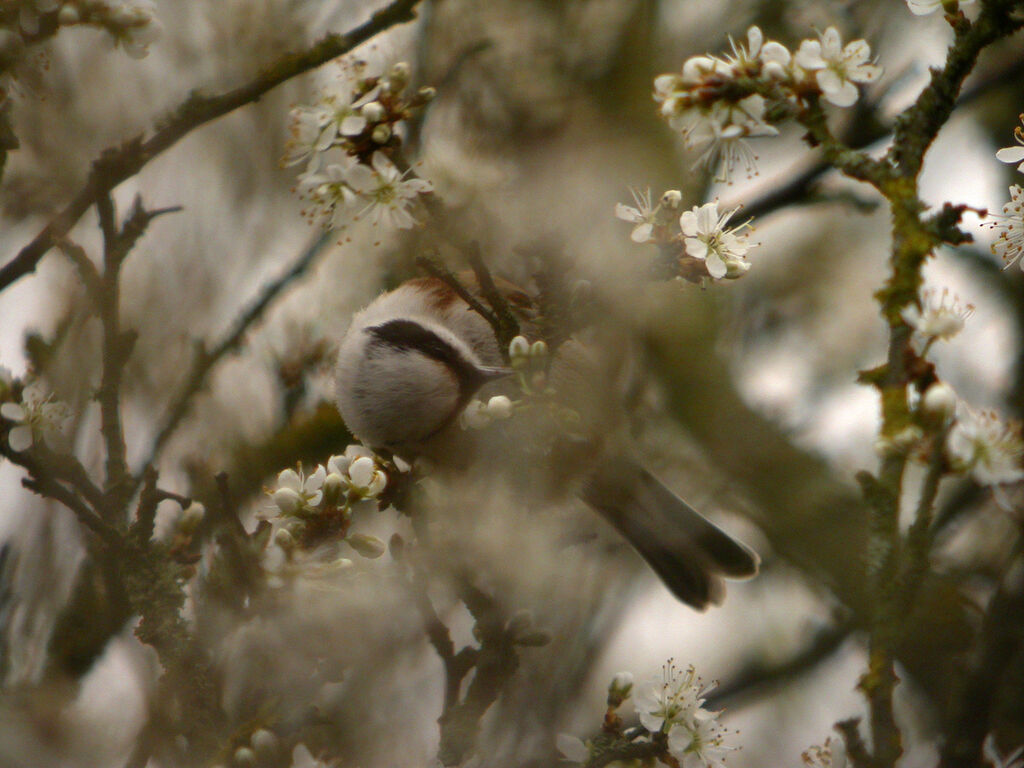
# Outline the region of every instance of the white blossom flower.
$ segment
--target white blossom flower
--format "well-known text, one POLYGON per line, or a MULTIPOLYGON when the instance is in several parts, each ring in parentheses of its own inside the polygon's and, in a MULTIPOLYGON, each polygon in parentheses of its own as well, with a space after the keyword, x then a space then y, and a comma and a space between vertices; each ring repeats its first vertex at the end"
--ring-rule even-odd
POLYGON ((631 235, 631 240, 638 243, 651 242, 659 206, 652 206, 650 188, 643 192, 636 188, 630 188, 636 207, 628 206, 618 202, 615 207, 615 216, 634 225, 631 235))
MULTIPOLYGON (((906 0, 910 11, 915 15, 925 15, 930 14, 937 10, 943 8, 943 0, 906 0)), ((969 4, 974 0, 960 0, 960 4, 969 4)))
POLYGON ((834 740, 830 737, 826 739, 823 746, 812 746, 802 754, 802 761, 809 768, 846 768, 847 760, 845 746, 841 740, 834 740))
POLYGON ((322 465, 318 465, 315 471, 308 477, 301 472, 288 468, 279 473, 277 480, 277 487, 271 494, 272 499, 283 515, 294 515, 300 511, 316 508, 322 500, 323 496, 322 488, 326 474, 326 470, 322 465))
POLYGON ((733 104, 719 100, 708 109, 694 107, 679 116, 674 122, 674 127, 681 131, 688 147, 701 153, 696 164, 710 168, 721 167, 721 180, 730 182, 734 168, 742 164, 748 176, 756 174, 756 156, 745 139, 753 137, 778 135, 778 130, 764 121, 765 101, 760 94, 753 94, 733 104))
POLYGON ((429 181, 416 178, 405 179, 409 172, 402 174, 383 152, 378 151, 373 154, 371 161, 372 168, 362 164, 357 164, 352 167, 347 175, 348 184, 361 196, 370 200, 359 216, 368 212, 371 222, 376 225, 383 221, 387 226, 394 226, 401 229, 410 229, 416 222, 408 209, 417 195, 432 192, 432 186, 429 181))
POLYGON ((929 339, 947 340, 958 334, 964 327, 966 320, 973 315, 975 308, 972 304, 961 305, 958 297, 944 288, 938 298, 933 290, 922 291, 920 307, 911 304, 903 309, 901 316, 906 323, 923 336, 929 339))
POLYGON ((556 746, 565 759, 574 763, 585 763, 589 758, 589 749, 585 743, 577 737, 570 734, 560 733, 556 737, 556 746))
POLYGON ((843 48, 839 33, 835 27, 828 27, 818 40, 803 40, 795 56, 795 63, 803 69, 815 73, 816 80, 826 99, 836 106, 844 107, 853 105, 859 96, 855 83, 867 83, 876 80, 882 72, 882 68, 869 63, 870 47, 865 40, 852 41, 843 48))
POLYGON ((977 482, 983 485, 995 485, 1014 482, 1024 479, 1024 440, 1019 423, 1005 423, 992 411, 975 411, 964 405, 949 436, 948 449, 956 465, 971 474, 977 482))
POLYGON ((634 705, 641 724, 649 731, 653 733, 661 732, 668 733, 674 724, 684 724, 693 721, 697 711, 702 709, 706 694, 714 688, 716 684, 704 685, 692 666, 681 672, 671 661, 663 667, 662 676, 646 682, 638 687, 634 694, 634 705))
POLYGON ((320 171, 308 171, 300 175, 297 190, 300 196, 310 201, 313 205, 313 209, 307 213, 311 220, 318 221, 327 229, 342 229, 355 217, 357 205, 360 198, 349 182, 349 173, 356 163, 354 159, 346 156, 341 161, 329 164, 320 171))
MULTIPOLYGON (((1003 148, 997 151, 996 158, 1005 163, 1020 163, 1017 168, 1018 171, 1024 172, 1024 143, 1024 131, 1020 125, 1014 128, 1014 135, 1017 145, 1003 148)), ((1018 117, 1024 125, 1024 112, 1018 117)))
POLYGON ((1011 753, 1005 756, 1000 755, 993 733, 989 733, 986 737, 983 743, 983 753, 987 762, 989 762, 993 768, 1024 768, 1024 745, 1019 747, 1011 753))
POLYGON ((0 416, 9 421, 14 422, 15 426, 11 427, 7 437, 11 449, 19 452, 27 450, 40 439, 49 446, 56 447, 66 420, 69 414, 66 405, 47 394, 39 387, 33 385, 26 388, 22 395, 22 403, 6 402, 0 405, 0 416))
POLYGON ((759 27, 751 26, 747 32, 746 44, 738 43, 730 36, 730 44, 734 53, 726 58, 734 75, 765 73, 772 77, 778 77, 784 74, 792 58, 788 48, 775 41, 764 42, 763 34, 759 27))
POLYGON ((668 732, 667 742, 670 754, 678 760, 682 768, 724 768, 724 759, 727 753, 736 749, 724 743, 725 730, 717 721, 718 714, 699 708, 690 720, 673 724, 668 732))
POLYGON ((993 253, 1000 256, 1005 262, 1004 268, 1008 268, 1017 262, 1024 270, 1024 260, 1020 259, 1024 251, 1024 191, 1018 184, 1009 188, 1011 200, 1003 206, 1001 215, 992 215, 997 220, 988 225, 999 233, 991 247, 993 253))
POLYGON ((729 276, 737 276, 749 268, 744 256, 752 246, 748 241, 749 233, 742 230, 749 226, 749 221, 733 228, 726 227, 729 220, 740 208, 736 208, 719 215, 717 201, 713 201, 680 214, 680 226, 685 239, 685 248, 688 256, 705 261, 708 272, 712 278, 718 279, 729 276))

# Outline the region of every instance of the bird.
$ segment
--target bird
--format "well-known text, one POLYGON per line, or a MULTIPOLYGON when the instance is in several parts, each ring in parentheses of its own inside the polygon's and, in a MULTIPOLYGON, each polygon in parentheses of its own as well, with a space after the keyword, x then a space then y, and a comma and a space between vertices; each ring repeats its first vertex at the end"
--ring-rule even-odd
MULTIPOLYGON (((359 441, 377 452, 455 472, 486 471, 479 455, 489 450, 477 431, 462 428, 459 417, 474 397, 483 389, 510 377, 493 324, 452 286, 451 281, 435 277, 416 277, 377 297, 354 315, 339 345, 335 370, 336 402, 346 426, 359 441)), ((568 486, 607 521, 634 548, 677 599, 700 611, 723 602, 726 579, 746 580, 758 574, 759 555, 693 509, 632 456, 621 436, 626 415, 614 360, 622 360, 621 348, 602 351, 596 340, 572 337, 557 346, 551 355, 548 371, 549 386, 576 415, 575 438, 561 441, 559 447, 546 455, 549 486, 568 486)), ((497 286, 527 332, 537 328, 537 308, 529 294, 501 280, 497 286)), ((472 274, 458 279, 470 294, 481 294, 472 274)), ((499 450, 506 451, 525 440, 512 440, 499 450)))

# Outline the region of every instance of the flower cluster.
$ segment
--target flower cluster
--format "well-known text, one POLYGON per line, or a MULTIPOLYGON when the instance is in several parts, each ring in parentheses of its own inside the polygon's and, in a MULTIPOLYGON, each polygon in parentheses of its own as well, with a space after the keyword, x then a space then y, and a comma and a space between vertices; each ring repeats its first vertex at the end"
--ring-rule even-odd
POLYGON ((778 135, 776 124, 790 111, 787 107, 821 96, 834 105, 846 107, 855 103, 858 96, 857 84, 874 82, 883 70, 870 62, 870 46, 862 39, 844 45, 835 27, 829 27, 816 40, 803 40, 795 54, 776 41, 766 41, 756 25, 748 30, 745 44, 731 41, 732 53, 721 56, 703 55, 692 57, 684 63, 681 72, 661 75, 654 80, 654 97, 662 114, 673 128, 681 133, 688 147, 701 153, 698 163, 713 169, 721 166, 722 180, 730 181, 733 169, 741 163, 749 176, 756 172, 756 157, 747 142, 749 138, 778 135))
MULTIPOLYGON (((4 402, 0 407, 0 417, 11 424, 6 438, 11 449, 19 452, 27 450, 40 441, 51 447, 58 447, 63 429, 70 414, 67 405, 54 399, 52 395, 45 392, 37 385, 29 385, 22 393, 21 402, 4 402)), ((0 390, 6 390, 10 387, 0 382, 0 390)))
MULTIPOLYGON (((1009 189, 1010 201, 1003 206, 1000 214, 993 214, 994 221, 987 225, 999 233, 991 247, 993 253, 1001 257, 1005 263, 1004 268, 1008 268, 1017 262, 1024 271, 1024 212, 1024 189, 1019 185, 1012 185, 1009 189)), ((1003 148, 996 153, 996 158, 1005 163, 1019 163, 1017 170, 1024 173, 1024 130, 1018 125, 1013 132, 1017 145, 1003 148)), ((1024 114, 1020 114, 1020 120, 1024 125, 1024 114)))
POLYGON ((397 168, 388 153, 398 146, 400 123, 432 98, 434 89, 422 88, 410 95, 406 93, 410 79, 409 65, 397 63, 386 76, 366 75, 364 62, 355 62, 332 87, 322 92, 316 104, 292 109, 290 133, 282 163, 287 166, 305 164, 305 169, 298 177, 296 192, 312 206, 305 212, 310 221, 329 229, 340 229, 365 217, 374 225, 409 229, 417 222, 410 210, 418 196, 432 190, 431 184, 397 168))
POLYGON ((681 194, 676 190, 665 191, 656 205, 652 205, 649 190, 645 193, 633 190, 636 207, 617 203, 614 214, 619 218, 635 225, 630 239, 639 243, 653 242, 673 259, 673 274, 698 283, 709 277, 713 279, 737 279, 751 268, 745 256, 756 244, 749 241, 751 231, 750 220, 733 227, 727 225, 740 208, 719 212, 717 200, 676 214, 681 204, 681 194))
POLYGON ((299 466, 298 470, 286 469, 279 473, 275 488, 266 490, 274 505, 264 515, 275 527, 274 542, 287 552, 297 547, 308 549, 328 539, 338 538, 346 540, 359 554, 378 557, 385 549, 382 543, 360 534, 348 534, 354 508, 363 501, 376 502, 388 484, 388 471, 392 470, 362 445, 349 445, 343 455, 331 456, 325 465, 319 465, 308 475, 299 466))
MULTIPOLYGON (((681 672, 670 660, 664 667, 662 676, 639 686, 634 695, 634 706, 645 733, 640 739, 633 738, 629 742, 636 744, 645 740, 653 744, 662 744, 665 752, 683 768, 722 768, 726 753, 735 749, 725 744, 725 728, 717 721, 720 713, 707 710, 704 705, 706 695, 714 688, 714 684, 704 685, 692 666, 681 672)), ((621 674, 616 676, 609 687, 608 698, 609 713, 605 723, 621 724, 614 715, 615 710, 633 694, 632 675, 621 674)), ((585 763, 594 755, 595 745, 566 734, 558 736, 557 746, 565 758, 573 762, 585 763)), ((614 749, 614 745, 602 744, 603 749, 614 749)))

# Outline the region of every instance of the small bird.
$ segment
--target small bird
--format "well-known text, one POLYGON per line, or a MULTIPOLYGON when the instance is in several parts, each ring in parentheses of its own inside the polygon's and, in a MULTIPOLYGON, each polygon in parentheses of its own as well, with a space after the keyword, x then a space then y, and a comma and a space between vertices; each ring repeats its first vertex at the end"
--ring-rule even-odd
MULTIPOLYGON (((336 370, 337 404, 348 429, 367 446, 411 461, 422 458, 441 468, 470 473, 486 449, 475 430, 462 429, 458 417, 481 388, 508 375, 493 327, 446 282, 434 277, 413 279, 380 296, 355 315, 340 345, 336 370)), ((572 338, 559 345, 550 362, 548 380, 557 397, 579 416, 575 433, 584 435, 548 461, 557 485, 570 485, 587 504, 600 513, 637 551, 678 599, 700 611, 724 599, 724 579, 747 579, 758 573, 758 555, 700 515, 621 449, 625 410, 614 366, 591 344, 572 338)), ((498 286, 526 329, 537 320, 530 296, 504 282, 498 286)), ((470 276, 462 281, 474 293, 476 281, 470 276)))

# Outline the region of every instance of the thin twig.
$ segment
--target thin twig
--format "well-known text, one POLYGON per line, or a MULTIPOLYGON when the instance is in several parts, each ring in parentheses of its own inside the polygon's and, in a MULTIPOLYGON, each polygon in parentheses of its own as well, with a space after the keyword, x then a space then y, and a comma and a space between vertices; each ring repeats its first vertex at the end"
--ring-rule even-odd
POLYGON ((428 256, 421 255, 416 258, 416 264, 430 275, 441 280, 454 290, 456 294, 487 321, 497 333, 500 328, 500 322, 495 314, 480 302, 461 282, 456 275, 436 259, 428 256))
POLYGON ((123 544, 120 534, 91 510, 73 493, 55 481, 48 479, 36 477, 27 477, 22 480, 23 486, 41 496, 50 498, 59 502, 69 509, 83 526, 97 535, 110 549, 120 549, 123 544))
POLYGON ((235 89, 213 96, 204 96, 201 89, 196 89, 148 139, 136 138, 119 147, 106 150, 95 163, 85 186, 65 208, 44 227, 42 231, 13 258, 0 269, 0 292, 24 275, 34 271, 39 261, 77 222, 90 206, 123 181, 133 176, 152 159, 168 149, 189 133, 204 124, 260 99, 267 92, 286 81, 349 52, 358 45, 391 27, 415 19, 415 8, 421 0, 394 0, 362 24, 343 34, 329 34, 307 50, 283 55, 251 81, 235 89))
POLYGON ((491 274, 483 260, 478 242, 474 241, 469 245, 468 261, 478 282, 481 293, 491 307, 498 322, 496 330, 500 348, 503 354, 507 354, 507 350, 511 341, 519 332, 519 325, 506 300, 495 284, 491 274))

